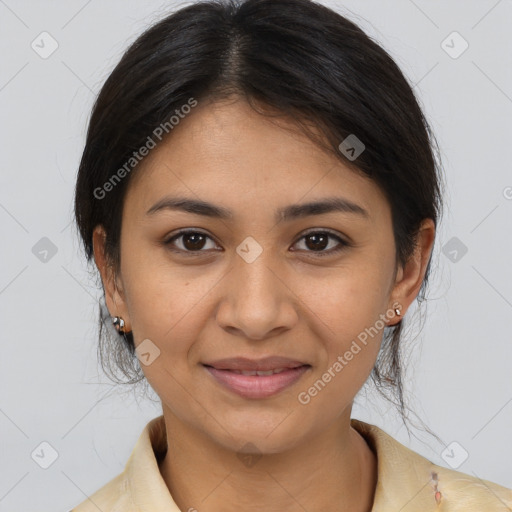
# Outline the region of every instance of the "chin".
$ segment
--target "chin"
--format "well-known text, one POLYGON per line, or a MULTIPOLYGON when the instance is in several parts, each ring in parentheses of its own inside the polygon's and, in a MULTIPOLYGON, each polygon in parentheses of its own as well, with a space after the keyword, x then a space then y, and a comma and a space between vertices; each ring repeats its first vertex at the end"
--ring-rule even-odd
POLYGON ((231 422, 227 433, 223 428, 209 435, 225 448, 238 453, 244 453, 253 451, 262 454, 272 454, 281 453, 291 449, 298 444, 306 433, 304 431, 304 426, 301 422, 293 421, 288 422, 283 420, 287 416, 282 414, 277 418, 273 417, 266 421, 259 417, 255 417, 253 422, 251 415, 245 417, 243 413, 238 413, 238 417, 236 422, 231 422))

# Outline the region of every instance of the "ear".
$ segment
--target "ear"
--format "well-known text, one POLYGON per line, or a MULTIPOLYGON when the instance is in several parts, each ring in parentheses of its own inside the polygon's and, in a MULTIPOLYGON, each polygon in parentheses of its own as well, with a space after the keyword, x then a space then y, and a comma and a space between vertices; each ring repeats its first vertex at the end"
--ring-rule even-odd
POLYGON ((433 219, 424 219, 421 224, 416 239, 416 245, 412 254, 406 263, 398 269, 393 289, 390 296, 390 300, 389 309, 395 310, 397 302, 401 307, 401 316, 396 315, 388 323, 389 327, 398 323, 418 294, 424 279, 434 243, 435 235, 435 225, 433 219))
POLYGON ((100 273, 105 294, 105 299, 107 307, 111 316, 118 316, 122 317, 125 323, 124 328, 125 332, 131 331, 130 321, 128 311, 124 297, 124 292, 122 287, 120 278, 116 274, 111 264, 108 260, 105 253, 106 237, 105 229, 102 225, 98 225, 94 230, 93 235, 93 249, 95 262, 100 273))

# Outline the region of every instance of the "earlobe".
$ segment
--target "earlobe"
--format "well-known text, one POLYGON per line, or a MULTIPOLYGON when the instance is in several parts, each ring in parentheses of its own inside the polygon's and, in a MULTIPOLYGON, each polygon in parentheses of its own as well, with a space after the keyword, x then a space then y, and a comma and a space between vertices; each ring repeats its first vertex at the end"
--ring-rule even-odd
POLYGON ((401 303, 397 301, 394 301, 391 306, 386 313, 387 322, 386 323, 388 327, 398 324, 402 319, 403 311, 403 307, 401 303))
POLYGON ((395 283, 390 298, 390 303, 395 311, 395 319, 390 320, 389 325, 394 325, 399 322, 407 310, 418 294, 424 279, 430 258, 435 238, 435 225, 433 219, 424 219, 421 224, 416 239, 416 244, 412 253, 407 262, 398 271, 396 276, 395 283), (396 314, 395 302, 401 304, 400 315, 396 314))

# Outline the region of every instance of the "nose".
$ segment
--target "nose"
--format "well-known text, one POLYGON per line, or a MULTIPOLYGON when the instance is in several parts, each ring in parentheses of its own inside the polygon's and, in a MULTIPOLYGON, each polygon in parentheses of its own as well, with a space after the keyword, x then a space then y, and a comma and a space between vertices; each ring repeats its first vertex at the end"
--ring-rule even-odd
POLYGON ((298 322, 297 305, 300 301, 293 293, 291 283, 287 283, 284 277, 286 273, 282 268, 280 273, 265 255, 270 251, 265 251, 253 262, 249 263, 237 256, 232 269, 226 277, 222 290, 222 297, 216 313, 217 324, 231 334, 253 340, 261 340, 278 335, 292 328, 298 322))

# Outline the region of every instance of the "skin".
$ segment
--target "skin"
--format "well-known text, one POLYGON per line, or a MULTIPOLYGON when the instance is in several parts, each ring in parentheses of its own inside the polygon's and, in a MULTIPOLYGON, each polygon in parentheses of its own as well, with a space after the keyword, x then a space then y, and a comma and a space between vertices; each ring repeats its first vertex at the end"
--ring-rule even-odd
POLYGON ((161 399, 170 449, 159 469, 181 511, 193 507, 201 512, 261 511, 348 510, 358 512, 371 510, 376 485, 377 459, 363 438, 349 425, 353 400, 372 370, 381 345, 382 329, 306 406, 298 402, 298 393, 308 390, 365 329, 376 324, 379 315, 388 313, 387 326, 400 320, 389 312, 398 301, 403 315, 420 290, 434 241, 435 225, 429 218, 422 222, 415 251, 405 266, 396 265, 390 206, 379 187, 315 145, 284 117, 271 119, 255 112, 243 99, 199 104, 147 158, 132 179, 124 203, 121 236, 121 265, 114 273, 104 254, 105 233, 100 225, 94 230, 94 256, 103 281, 109 312, 125 319, 125 331, 133 331, 136 347, 147 338, 159 348, 161 354, 148 366, 142 365, 145 376, 161 399), (219 385, 200 363, 237 355, 257 359, 271 355, 285 356, 312 365, 296 384, 265 400, 244 398, 219 385), (367 210, 367 216, 349 212, 331 212, 277 223, 273 214, 278 208, 334 196, 347 199, 367 210), (232 210, 233 218, 222 220, 177 210, 163 210, 148 216, 145 212, 166 194, 203 200, 232 210), (248 264, 235 250, 250 235, 264 250, 256 260, 248 264), (331 237, 319 251, 303 233, 328 229, 350 244, 345 246, 331 237), (180 228, 196 228, 207 236, 202 245, 184 236, 174 241, 175 252, 165 242, 180 228), (261 458, 251 466, 244 464, 238 456, 252 442, 261 458), (193 257, 185 251, 195 247, 201 252, 193 257), (341 252, 328 255, 330 249, 342 246, 341 252))

